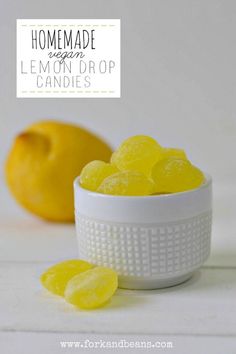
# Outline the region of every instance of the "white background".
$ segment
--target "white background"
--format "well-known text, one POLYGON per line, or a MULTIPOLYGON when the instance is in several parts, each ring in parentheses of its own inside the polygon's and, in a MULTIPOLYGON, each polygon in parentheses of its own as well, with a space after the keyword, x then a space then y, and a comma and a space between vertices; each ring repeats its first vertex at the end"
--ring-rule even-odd
POLYGON ((33 342, 46 348, 44 353, 58 353, 57 340, 66 332, 84 333, 91 338, 94 333, 108 333, 121 336, 123 332, 130 335, 166 335, 168 340, 176 340, 176 350, 171 353, 235 353, 236 319, 235 299, 236 287, 236 242, 235 233, 236 189, 235 185, 236 173, 235 151, 236 147, 236 2, 232 0, 156 0, 134 1, 94 0, 50 1, 10 0, 1 4, 1 53, 0 152, 1 180, 0 186, 1 200, 1 258, 3 282, 1 290, 3 319, 0 330, 8 354, 11 342, 17 343, 14 353, 23 348, 26 340, 33 347, 33 342), (38 278, 39 274, 50 264, 64 258, 76 257, 76 246, 73 226, 53 225, 41 222, 20 209, 10 196, 3 181, 3 163, 14 136, 27 125, 41 118, 53 118, 81 124, 102 136, 115 147, 123 139, 132 134, 148 134, 158 139, 161 145, 183 147, 193 162, 214 177, 214 224, 211 256, 204 268, 189 282, 182 286, 161 291, 141 293, 120 292, 109 309, 90 314, 74 312, 56 300, 41 294, 38 278), (15 47, 15 18, 36 18, 43 18, 121 18, 122 94, 121 99, 16 99, 15 84, 15 47))

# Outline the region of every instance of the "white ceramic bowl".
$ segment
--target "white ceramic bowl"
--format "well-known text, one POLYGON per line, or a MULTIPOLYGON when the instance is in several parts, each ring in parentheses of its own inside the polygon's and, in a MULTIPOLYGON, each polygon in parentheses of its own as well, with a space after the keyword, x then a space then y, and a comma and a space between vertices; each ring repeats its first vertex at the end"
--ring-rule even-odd
POLYGON ((135 197, 113 196, 91 192, 82 188, 79 184, 79 177, 74 181, 75 201, 75 214, 79 253, 79 257, 97 265, 102 265, 115 269, 119 275, 119 286, 123 288, 138 289, 150 289, 166 287, 178 284, 190 278, 194 271, 200 267, 208 257, 210 250, 212 210, 212 184, 210 176, 206 176, 206 182, 199 188, 185 192, 172 194, 135 197))

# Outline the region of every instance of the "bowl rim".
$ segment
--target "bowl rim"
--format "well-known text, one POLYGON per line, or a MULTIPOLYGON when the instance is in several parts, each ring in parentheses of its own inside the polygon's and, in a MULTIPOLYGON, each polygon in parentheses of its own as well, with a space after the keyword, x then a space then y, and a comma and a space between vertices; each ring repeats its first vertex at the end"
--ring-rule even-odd
POLYGON ((178 196, 190 195, 207 188, 212 184, 212 177, 207 173, 203 172, 205 177, 205 180, 203 184, 196 188, 189 190, 181 192, 171 193, 153 195, 139 196, 128 196, 116 195, 104 194, 88 190, 82 187, 79 182, 81 176, 77 176, 74 181, 74 188, 75 190, 79 190, 81 193, 85 194, 89 197, 93 197, 112 200, 113 199, 125 200, 129 199, 138 200, 161 200, 172 199, 178 196))

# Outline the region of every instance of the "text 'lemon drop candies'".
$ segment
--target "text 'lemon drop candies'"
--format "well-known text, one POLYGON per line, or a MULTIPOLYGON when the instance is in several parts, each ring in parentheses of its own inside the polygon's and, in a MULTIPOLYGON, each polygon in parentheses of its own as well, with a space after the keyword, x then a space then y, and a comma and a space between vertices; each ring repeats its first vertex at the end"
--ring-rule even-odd
POLYGON ((161 152, 162 148, 154 139, 148 136, 138 135, 129 138, 123 142, 120 146, 113 154, 111 160, 112 164, 115 164, 118 169, 122 171, 130 170, 137 171, 149 176, 151 171, 152 166, 161 158, 161 152))
POLYGON ((155 192, 155 185, 151 180, 141 173, 133 171, 122 171, 124 172, 119 172, 108 177, 104 180, 100 186, 97 191, 101 193, 113 195, 132 196, 140 196, 149 195, 155 192))
POLYGON ((64 296, 65 288, 69 280, 79 273, 86 271, 92 268, 91 264, 85 261, 81 260, 68 260, 59 263, 49 268, 41 275, 40 279, 43 286, 48 290, 53 293, 57 295, 64 296))
POLYGON ((114 165, 100 161, 96 160, 87 164, 83 169, 80 176, 80 183, 82 187, 91 191, 96 191, 97 189, 105 178, 117 172, 118 172, 118 170, 114 165))
POLYGON ((118 286, 118 278, 116 273, 111 269, 103 267, 96 267, 80 274, 71 279, 68 283, 65 290, 65 297, 66 301, 82 309, 92 309, 97 308, 105 304, 112 296, 115 292, 118 286))
POLYGON ((155 164, 152 170, 152 178, 156 185, 156 193, 173 193, 185 191, 193 189, 199 187, 204 181, 204 176, 202 172, 198 168, 194 166, 187 160, 182 159, 178 158, 170 158, 159 161, 155 164))

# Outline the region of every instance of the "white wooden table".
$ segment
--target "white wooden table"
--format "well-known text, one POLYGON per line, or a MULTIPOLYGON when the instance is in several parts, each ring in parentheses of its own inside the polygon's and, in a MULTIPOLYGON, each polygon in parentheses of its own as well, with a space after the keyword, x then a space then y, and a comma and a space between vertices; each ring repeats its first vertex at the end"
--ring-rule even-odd
MULTIPOLYGON (((50 354, 81 352, 91 352, 87 349, 69 349, 61 348, 62 341, 118 341, 122 339, 128 341, 167 341, 173 344, 173 349, 155 349, 151 352, 188 354, 217 353, 236 354, 236 190, 233 186, 223 187, 217 186, 215 190, 213 239, 211 256, 205 265, 187 282, 179 286, 166 289, 149 291, 137 291, 119 290, 107 307, 90 312, 76 310, 61 299, 48 294, 40 285, 39 278, 42 271, 50 265, 64 259, 77 257, 77 251, 74 226, 45 223, 30 216, 22 214, 17 217, 2 217, 0 232, 0 350, 2 354, 20 353, 25 354, 30 353, 35 354, 39 353, 50 354)), ((148 352, 143 349, 123 349, 122 352, 148 352)), ((92 350, 97 353, 114 352, 114 349, 102 349, 92 350)))

